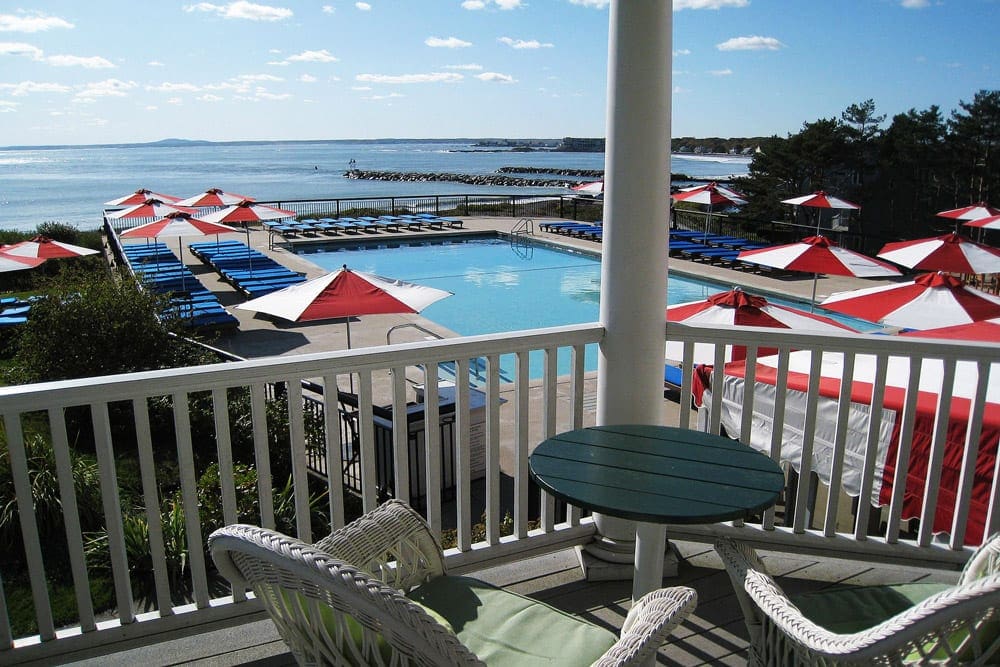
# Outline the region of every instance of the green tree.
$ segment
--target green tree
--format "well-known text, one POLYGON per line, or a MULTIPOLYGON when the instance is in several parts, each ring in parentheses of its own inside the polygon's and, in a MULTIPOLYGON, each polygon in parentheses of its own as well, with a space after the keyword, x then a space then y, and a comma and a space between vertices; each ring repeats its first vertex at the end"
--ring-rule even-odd
POLYGON ((976 93, 972 102, 959 102, 960 110, 953 111, 948 126, 950 151, 954 158, 953 205, 959 206, 979 201, 989 201, 1000 196, 1000 90, 982 90, 976 93))
POLYGON ((181 331, 178 320, 157 316, 165 309, 164 297, 139 290, 131 280, 113 281, 104 274, 68 273, 59 275, 56 287, 49 296, 34 303, 28 323, 22 326, 7 379, 16 384, 134 372, 202 363, 206 361, 205 354, 181 343, 172 335, 181 331))

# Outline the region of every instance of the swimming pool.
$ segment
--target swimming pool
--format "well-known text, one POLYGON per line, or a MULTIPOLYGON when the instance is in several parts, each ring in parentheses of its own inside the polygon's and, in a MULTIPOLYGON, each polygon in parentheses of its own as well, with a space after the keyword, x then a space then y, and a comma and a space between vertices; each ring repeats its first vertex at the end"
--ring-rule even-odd
MULTIPOLYGON (((303 257, 324 269, 333 271, 345 264, 352 269, 431 286, 452 292, 454 296, 441 300, 422 311, 422 315, 462 335, 477 335, 597 321, 599 316, 600 256, 538 244, 513 246, 507 239, 477 236, 456 236, 445 238, 361 242, 349 244, 331 244, 299 251, 303 257)), ((674 304, 703 299, 730 286, 671 273, 669 281, 668 304, 674 304)), ((586 351, 585 368, 593 371, 597 365, 596 346, 590 345, 586 351)), ((542 377, 541 354, 532 354, 531 377, 542 377)), ((559 373, 569 372, 569 355, 566 349, 559 357, 559 373)), ((513 359, 501 359, 502 370, 513 375, 513 359)), ((803 304, 768 298, 773 301, 798 306, 803 304)))

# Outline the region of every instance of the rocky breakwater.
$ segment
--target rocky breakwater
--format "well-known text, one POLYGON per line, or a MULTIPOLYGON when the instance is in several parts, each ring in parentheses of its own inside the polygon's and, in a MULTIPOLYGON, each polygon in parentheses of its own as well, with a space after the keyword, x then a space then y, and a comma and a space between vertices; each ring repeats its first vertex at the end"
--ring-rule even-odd
POLYGON ((578 183, 558 178, 531 178, 512 176, 501 173, 479 174, 462 174, 442 172, 409 172, 366 170, 350 170, 345 173, 345 178, 354 179, 405 182, 455 182, 473 185, 494 186, 529 187, 557 187, 562 188, 569 187, 578 183))

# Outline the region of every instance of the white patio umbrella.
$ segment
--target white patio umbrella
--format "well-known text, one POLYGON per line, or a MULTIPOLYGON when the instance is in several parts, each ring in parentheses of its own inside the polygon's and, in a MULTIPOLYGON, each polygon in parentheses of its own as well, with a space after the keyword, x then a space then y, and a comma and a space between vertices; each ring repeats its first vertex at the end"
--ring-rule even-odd
POLYGON ((204 192, 194 196, 175 202, 177 206, 184 206, 201 208, 208 207, 224 207, 238 204, 244 201, 254 201, 254 198, 242 195, 225 192, 218 188, 210 188, 204 192))
POLYGON ((714 206, 721 204, 732 206, 738 206, 748 203, 739 192, 713 182, 707 184, 683 189, 672 195, 673 201, 682 201, 704 205, 708 206, 708 211, 705 223, 704 236, 708 237, 708 230, 714 206))
MULTIPOLYGON (((796 197, 790 199, 782 200, 782 203, 789 204, 795 206, 805 206, 809 208, 822 209, 860 210, 861 206, 852 202, 835 197, 823 191, 818 191, 813 193, 796 197)), ((816 221, 816 230, 818 235, 820 229, 821 216, 817 212, 816 221)))
MULTIPOLYGON (((362 272, 352 271, 345 264, 341 269, 299 284, 292 285, 236 306, 239 309, 269 314, 293 322, 313 321, 336 318, 346 318, 347 348, 351 349, 350 320, 353 316, 381 314, 417 313, 436 302, 453 294, 448 291, 362 272)), ((353 374, 350 387, 353 394, 353 374)))

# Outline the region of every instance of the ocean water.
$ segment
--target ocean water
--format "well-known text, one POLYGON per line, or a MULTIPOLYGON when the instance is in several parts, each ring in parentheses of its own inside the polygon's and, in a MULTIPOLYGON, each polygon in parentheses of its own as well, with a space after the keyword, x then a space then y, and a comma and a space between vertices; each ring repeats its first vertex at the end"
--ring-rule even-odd
MULTIPOLYGON (((186 198, 213 187, 267 201, 295 199, 435 194, 566 194, 563 188, 524 188, 468 185, 454 182, 387 182, 354 180, 343 177, 351 159, 358 169, 475 174, 491 173, 504 166, 585 169, 604 169, 604 153, 506 152, 476 151, 470 142, 340 141, 227 145, 145 146, 0 149, 0 228, 28 230, 45 221, 60 221, 87 229, 100 226, 102 203, 141 188, 186 198)), ((737 156, 673 156, 672 171, 700 178, 723 178, 747 173, 748 159, 737 156)))

